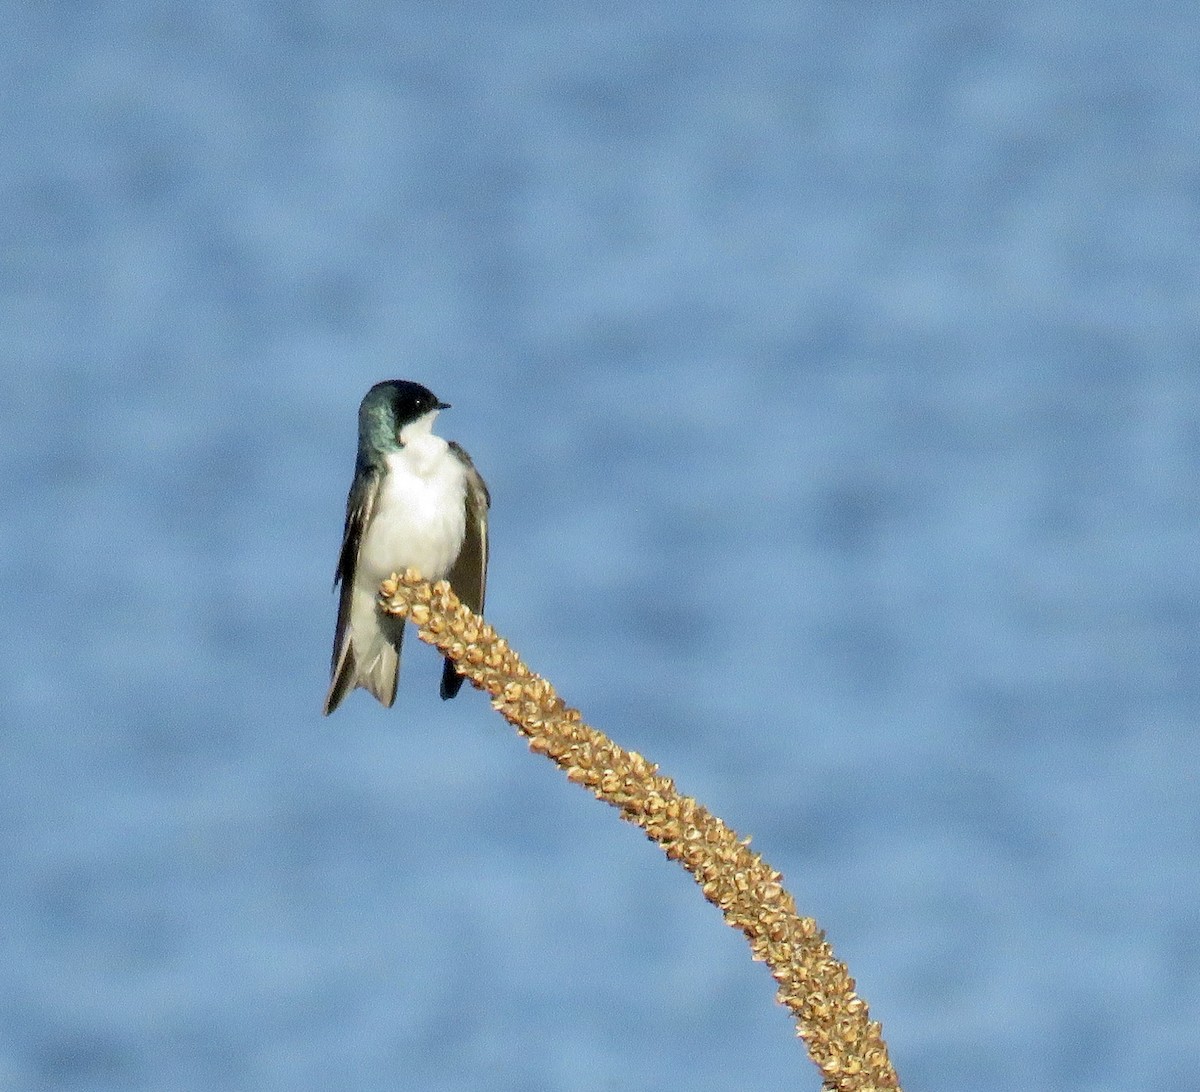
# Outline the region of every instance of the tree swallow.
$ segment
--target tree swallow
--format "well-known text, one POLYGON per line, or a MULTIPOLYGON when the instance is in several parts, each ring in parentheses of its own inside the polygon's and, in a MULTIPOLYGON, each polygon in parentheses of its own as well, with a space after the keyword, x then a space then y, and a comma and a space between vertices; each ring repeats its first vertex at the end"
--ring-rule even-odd
MULTIPOLYGON (((431 433, 438 411, 450 408, 420 384, 399 379, 377 383, 365 395, 359 409, 359 436, 355 473, 348 497, 343 541, 333 584, 341 584, 329 690, 323 709, 328 716, 354 687, 367 688, 384 706, 394 705, 404 621, 381 613, 377 606, 379 584, 391 575, 414 567, 429 581, 448 579, 457 596, 476 613, 482 613, 486 582, 488 489, 464 449, 431 433)), ((442 699, 454 698, 464 681, 446 658, 440 689, 442 699)))

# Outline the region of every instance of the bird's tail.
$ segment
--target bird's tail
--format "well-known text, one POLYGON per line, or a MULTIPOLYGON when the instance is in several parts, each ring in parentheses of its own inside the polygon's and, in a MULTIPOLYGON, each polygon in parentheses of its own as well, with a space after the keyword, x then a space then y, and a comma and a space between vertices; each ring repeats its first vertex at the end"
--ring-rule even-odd
POLYGON ((369 647, 361 656, 355 651, 352 628, 347 627, 331 671, 331 682, 324 706, 324 715, 330 715, 353 688, 362 687, 370 692, 383 705, 389 707, 394 704, 397 689, 401 642, 403 634, 402 623, 391 627, 380 627, 369 647))
POLYGON ((457 672, 452 661, 447 657, 445 660, 440 688, 440 695, 443 700, 453 699, 458 693, 464 681, 464 677, 457 672))

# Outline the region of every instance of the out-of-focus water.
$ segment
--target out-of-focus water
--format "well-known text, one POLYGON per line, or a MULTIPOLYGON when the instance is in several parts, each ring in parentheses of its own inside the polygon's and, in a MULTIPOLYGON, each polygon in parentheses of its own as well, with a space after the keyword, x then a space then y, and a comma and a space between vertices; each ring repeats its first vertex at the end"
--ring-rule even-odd
POLYGON ((675 866, 522 745, 475 691, 441 704, 436 655, 411 641, 393 711, 358 693, 330 720, 321 718, 335 605, 330 589, 361 393, 380 377, 418 378, 455 406, 439 423, 474 455, 494 495, 489 617, 590 721, 658 763, 763 851, 851 966, 909 1089, 1105 1091, 1191 1087, 1200 999, 1198 681, 1200 420, 1196 14, 1191 5, 1060 2, 949 4, 502 4, 50 2, 8 5, 0 52, 0 261, 3 674, 0 678, 0 1087, 18 1090, 574 1090, 819 1088, 766 973, 675 866))

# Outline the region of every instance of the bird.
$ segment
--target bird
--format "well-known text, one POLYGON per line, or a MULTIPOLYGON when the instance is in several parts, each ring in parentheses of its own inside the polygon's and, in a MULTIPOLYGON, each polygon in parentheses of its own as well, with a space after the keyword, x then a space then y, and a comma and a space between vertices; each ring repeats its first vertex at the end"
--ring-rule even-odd
MULTIPOLYGON (((439 412, 451 408, 421 384, 406 380, 387 380, 374 384, 360 402, 358 418, 358 447, 354 474, 347 501, 343 538, 334 576, 334 589, 340 588, 329 688, 323 714, 330 715, 353 688, 363 687, 387 708, 395 704, 404 621, 378 610, 378 587, 387 577, 414 567, 428 581, 447 579, 460 600, 476 613, 482 613, 487 585, 489 490, 464 448, 431 432, 439 412)), ((440 687, 441 699, 455 698, 464 680, 446 657, 440 687)))

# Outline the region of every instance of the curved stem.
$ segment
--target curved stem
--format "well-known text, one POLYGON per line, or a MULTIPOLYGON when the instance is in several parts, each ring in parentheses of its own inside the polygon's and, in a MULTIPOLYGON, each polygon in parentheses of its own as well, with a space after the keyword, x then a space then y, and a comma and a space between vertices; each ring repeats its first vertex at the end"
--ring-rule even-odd
POLYGON ((616 808, 692 874, 707 899, 721 910, 727 923, 745 933, 755 959, 766 962, 779 986, 776 998, 793 1012, 799 1033, 830 1092, 869 1092, 900 1089, 877 1023, 870 1020, 866 1003, 856 995, 847 967, 838 961, 814 919, 798 916, 792 896, 782 887, 782 876, 748 848, 749 843, 693 799, 680 793, 672 781, 638 753, 624 750, 600 732, 585 724, 577 710, 567 707, 546 680, 532 673, 492 627, 461 604, 445 580, 432 586, 411 570, 381 585, 381 610, 413 621, 421 638, 451 658, 473 685, 491 695, 493 706, 529 741, 530 749, 550 758, 573 780, 616 808))

